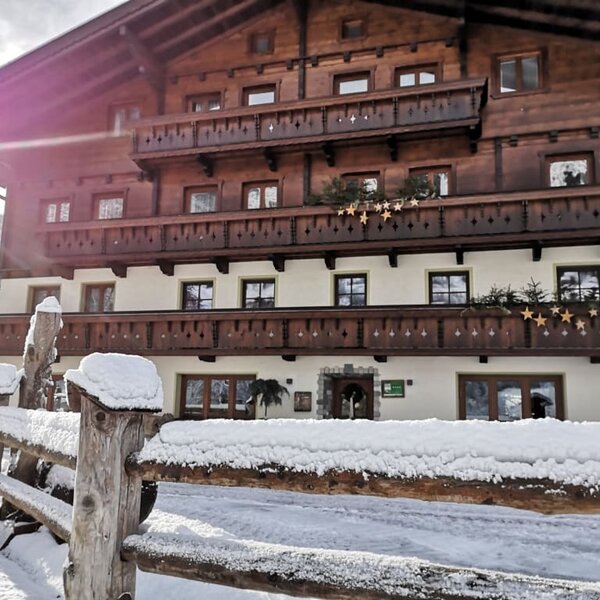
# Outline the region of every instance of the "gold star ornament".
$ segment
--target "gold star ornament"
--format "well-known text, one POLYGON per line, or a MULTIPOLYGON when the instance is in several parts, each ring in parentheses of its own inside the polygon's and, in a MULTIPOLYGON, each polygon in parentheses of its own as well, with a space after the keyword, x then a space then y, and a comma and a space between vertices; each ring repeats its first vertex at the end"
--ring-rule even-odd
POLYGON ((364 210, 360 216, 360 220, 361 224, 366 225, 369 218, 366 212, 364 210))
POLYGON ((574 315, 571 313, 570 313, 568 309, 565 309, 565 311, 561 316, 561 322, 568 322, 570 323, 574 315))
POLYGON ((591 317, 597 317, 598 315, 598 309, 596 308, 591 308, 589 311, 590 318, 591 317))
POLYGON ((346 212, 345 208, 341 207, 342 208, 339 208, 337 212, 338 216, 343 216, 345 213, 346 212))
POLYGON ((382 210, 382 204, 378 202, 374 206, 375 209, 379 214, 382 210))
POLYGON ((559 316, 561 308, 559 306, 555 305, 549 308, 553 316, 559 316))
POLYGON ((582 332, 585 328, 585 322, 580 319, 577 319, 576 324, 575 322, 577 330, 582 330, 582 332))
POLYGON ((410 202, 411 207, 419 207, 419 200, 415 198, 413 198, 410 202))
POLYGON ((351 204, 346 209, 346 213, 351 216, 354 216, 355 214, 356 207, 355 206, 351 204))
POLYGON ((382 206, 384 210, 388 210, 390 207, 390 202, 386 200, 387 201, 383 202, 382 206))
POLYGON ((543 317, 542 317, 541 313, 538 313, 538 316, 532 321, 536 322, 537 326, 540 327, 545 326, 546 324, 547 318, 543 317))
POLYGON ((389 210, 386 209, 381 215, 382 219, 383 217, 384 222, 388 220, 392 216, 389 210))
POLYGON ((525 320, 529 320, 533 318, 533 311, 530 310, 528 306, 527 306, 525 310, 520 313, 521 314, 523 315, 523 319, 525 320))
POLYGON ((402 210, 403 204, 402 202, 398 201, 394 204, 393 208, 395 212, 399 212, 402 210))

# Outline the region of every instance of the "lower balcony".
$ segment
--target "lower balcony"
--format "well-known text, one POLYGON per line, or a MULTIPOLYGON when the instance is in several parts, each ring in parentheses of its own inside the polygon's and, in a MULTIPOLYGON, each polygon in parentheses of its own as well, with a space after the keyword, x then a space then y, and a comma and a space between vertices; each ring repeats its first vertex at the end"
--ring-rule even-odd
MULTIPOLYGON (((328 308, 279 309, 257 311, 221 310, 201 312, 139 312, 96 314, 64 313, 64 324, 57 341, 59 355, 80 356, 96 351, 133 353, 144 355, 196 355, 209 361, 220 355, 279 355, 292 361, 297 355, 371 355, 382 361, 388 356, 403 355, 477 356, 498 355, 542 356, 549 355, 600 357, 600 328, 597 310, 571 305, 566 313, 554 314, 549 307, 536 308, 532 319, 524 319, 522 306, 511 310, 412 306, 384 306, 350 309, 328 308)), ((0 354, 16 356, 22 354, 29 321, 29 315, 5 315, 0 317, 0 354)))

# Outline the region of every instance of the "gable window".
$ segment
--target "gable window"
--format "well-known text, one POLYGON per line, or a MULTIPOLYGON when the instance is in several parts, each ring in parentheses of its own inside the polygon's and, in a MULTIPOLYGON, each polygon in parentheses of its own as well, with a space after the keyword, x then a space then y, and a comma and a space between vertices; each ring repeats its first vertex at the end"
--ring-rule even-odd
POLYGON ((244 104, 247 106, 251 106, 275 103, 276 99, 276 87, 273 83, 268 85, 266 85, 249 88, 244 88, 244 104))
POLYGON ((60 286, 48 285, 50 286, 32 286, 29 290, 29 311, 33 313, 37 305, 41 303, 45 298, 53 296, 59 300, 60 300, 60 286))
POLYGON ((95 218, 102 220, 122 218, 124 213, 124 199, 122 196, 112 195, 99 195, 94 197, 95 209, 95 218))
POLYGON ((180 406, 180 416, 189 418, 202 419, 215 418, 254 419, 254 406, 248 402, 250 398, 250 385, 255 378, 253 375, 182 375, 180 406))
POLYGON ((111 106, 109 113, 109 127, 114 133, 118 135, 124 132, 125 124, 130 121, 134 121, 141 118, 141 111, 137 103, 125 103, 111 106))
POLYGON ((512 421, 528 418, 564 418, 562 377, 553 375, 459 375, 459 415, 460 419, 512 421))
POLYGON ((366 32, 366 25, 363 19, 352 18, 348 18, 341 21, 341 38, 344 40, 355 39, 360 38, 364 36, 366 32))
POLYGON ((244 184, 243 188, 243 192, 245 207, 249 209, 276 208, 278 204, 278 181, 266 181, 264 182, 256 182, 244 184))
POLYGON ((249 309, 267 309, 274 308, 275 304, 275 279, 261 279, 259 280, 244 280, 242 284, 242 308, 249 309))
POLYGON ((53 200, 51 201, 46 201, 42 203, 42 218, 45 223, 68 222, 70 219, 70 202, 66 200, 53 200))
POLYGON ((456 272, 429 272, 429 304, 452 305, 466 305, 469 301, 469 275, 467 271, 462 271, 456 272))
POLYGON ((186 210, 190 213, 200 213, 213 212, 216 210, 217 200, 217 187, 212 187, 192 188, 186 190, 186 210))
POLYGON ((530 53, 517 55, 510 55, 497 58, 496 75, 498 83, 497 87, 500 94, 509 94, 521 92, 530 92, 541 88, 541 62, 542 56, 541 52, 530 53))
POLYGON ((205 94, 189 96, 186 99, 186 110, 189 112, 209 112, 221 110, 221 93, 208 93, 210 94, 205 94))
POLYGON ((547 164, 547 174, 550 187, 571 187, 581 185, 585 185, 593 183, 593 157, 592 153, 578 153, 580 154, 550 156, 546 158, 547 164))
MULTIPOLYGON (((449 195, 451 186, 451 168, 448 166, 442 166, 440 167, 429 167, 410 169, 409 176, 419 182, 425 187, 429 187, 435 197, 441 197, 449 195)), ((426 197, 427 193, 423 193, 421 197, 426 197)))
POLYGON ((213 283, 210 281, 201 281, 197 282, 187 282, 183 284, 182 305, 182 309, 188 311, 209 310, 213 308, 213 283))
POLYGON ((366 92, 370 90, 370 72, 360 72, 358 73, 342 74, 334 77, 334 93, 338 95, 342 95, 366 92))
POLYGON ((270 31, 268 32, 260 32, 254 33, 249 36, 249 52, 253 54, 271 54, 274 50, 274 31, 270 31))
POLYGON ((114 285, 112 282, 107 284, 89 284, 84 286, 84 312, 95 312, 99 313, 106 312, 112 312, 114 309, 114 285))
POLYGON ((339 307, 366 306, 367 300, 367 278, 366 274, 353 274, 349 275, 335 275, 335 305, 339 307))
POLYGON ((438 64, 432 64, 428 65, 423 65, 397 68, 395 74, 396 86, 401 88, 433 84, 440 80, 440 70, 438 64))
POLYGON ((590 265, 586 266, 570 266, 557 268, 558 294, 560 301, 565 302, 577 302, 596 301, 600 300, 600 265, 590 265))

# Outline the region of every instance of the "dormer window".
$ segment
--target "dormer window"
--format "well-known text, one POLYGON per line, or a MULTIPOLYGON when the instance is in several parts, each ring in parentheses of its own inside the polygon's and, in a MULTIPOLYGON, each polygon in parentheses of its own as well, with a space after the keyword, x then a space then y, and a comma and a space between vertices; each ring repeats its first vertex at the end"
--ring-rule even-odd
POLYGON ((334 79, 334 93, 338 95, 342 95, 366 92, 370 90, 370 72, 359 72, 337 75, 334 79))
POLYGON ((396 68, 396 86, 402 88, 433 84, 440 80, 440 70, 438 64, 432 64, 428 65, 424 65, 396 68))
POLYGON ((342 20, 341 26, 341 36, 342 40, 347 40, 360 38, 364 36, 366 32, 366 25, 364 19, 350 18, 342 20))
POLYGON ((221 93, 208 93, 210 94, 205 94, 189 96, 186 99, 186 108, 187 112, 209 112, 221 110, 221 93))
POLYGON ((249 51, 253 54, 272 54, 274 50, 274 34, 273 30, 268 32, 259 32, 251 34, 249 38, 249 51))
POLYGON ((244 104, 247 106, 251 106, 275 103, 276 99, 276 87, 273 83, 268 85, 266 85, 249 88, 244 88, 244 104))

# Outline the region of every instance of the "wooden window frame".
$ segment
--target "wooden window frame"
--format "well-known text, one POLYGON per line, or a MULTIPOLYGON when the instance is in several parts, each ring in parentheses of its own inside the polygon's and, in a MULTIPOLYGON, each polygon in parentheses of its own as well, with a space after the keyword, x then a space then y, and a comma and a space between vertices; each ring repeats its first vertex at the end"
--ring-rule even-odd
POLYGON ((205 280, 201 280, 185 281, 181 282, 181 301, 180 305, 182 310, 187 312, 191 312, 212 310, 214 307, 214 296, 215 284, 214 280, 205 280), (195 285, 198 286, 206 285, 206 286, 210 285, 211 289, 211 308, 202 308, 197 306, 196 308, 186 308, 186 287, 195 285))
POLYGON ((39 209, 39 222, 44 225, 58 224, 71 222, 73 201, 71 196, 65 196, 65 197, 45 199, 40 200, 39 209), (60 221, 60 206, 63 204, 69 204, 69 218, 65 221, 60 221), (56 214, 57 218, 53 221, 47 221, 47 208, 52 204, 56 205, 56 214))
POLYGON ((442 82, 442 65, 439 61, 432 63, 422 63, 411 65, 404 65, 396 67, 393 72, 393 76, 392 87, 399 89, 425 88, 442 82), (417 80, 419 73, 428 69, 434 71, 435 75, 435 81, 432 83, 419 84, 417 80), (414 85, 401 87, 399 79, 400 75, 414 73, 416 77, 416 82, 414 85))
POLYGON ((97 192, 92 195, 92 220, 100 221, 125 219, 127 214, 127 195, 125 191, 121 190, 116 190, 113 192, 97 192), (105 200, 116 199, 121 197, 122 201, 122 217, 113 217, 109 219, 101 219, 99 215, 100 201, 105 200))
POLYGON ((271 29, 269 30, 256 31, 249 34, 247 39, 248 41, 247 50, 249 55, 261 56, 273 54, 275 49, 275 29, 271 29), (267 50, 263 51, 258 50, 256 46, 256 41, 261 37, 267 38, 268 46, 267 50))
POLYGON ((244 87, 242 90, 242 105, 248 107, 254 107, 269 106, 278 103, 279 99, 278 87, 277 83, 266 83, 244 87), (273 90, 274 98, 273 102, 257 104, 249 104, 249 98, 252 93, 262 93, 273 90))
POLYGON ((334 302, 336 307, 344 309, 350 309, 358 307, 364 307, 368 306, 369 297, 368 290, 368 274, 365 272, 359 272, 355 273, 342 273, 334 274, 334 302), (352 282, 351 285, 351 290, 350 294, 343 294, 349 296, 351 300, 350 305, 344 305, 340 304, 340 298, 338 282, 343 279, 357 279, 362 277, 364 284, 364 304, 354 304, 352 301, 354 295, 352 291, 352 282))
POLYGON ((184 203, 183 212, 186 214, 209 214, 220 211, 220 206, 221 202, 219 185, 207 185, 193 186, 184 188, 184 203), (201 193, 204 192, 214 192, 215 196, 215 207, 214 211, 200 211, 192 212, 191 207, 191 196, 195 193, 201 193))
POLYGON ((114 308, 116 292, 116 287, 114 282, 108 282, 104 283, 87 283, 83 284, 82 295, 82 312, 93 314, 102 314, 114 312, 114 308), (88 291, 93 288, 98 288, 101 290, 100 299, 101 297, 102 310, 95 311, 93 312, 88 310, 88 291), (109 311, 104 310, 104 293, 107 288, 112 288, 113 292, 113 309, 109 311))
POLYGON ((363 69, 359 70, 347 71, 332 74, 332 83, 331 87, 333 96, 353 96, 357 94, 365 94, 373 91, 373 73, 372 69, 363 69), (340 84, 349 81, 357 80, 359 79, 367 79, 367 90, 364 92, 356 92, 344 94, 340 94, 340 84))
POLYGON ((445 198, 454 195, 456 190, 454 171, 453 165, 445 164, 440 165, 418 166, 409 168, 408 177, 426 175, 433 186, 433 175, 444 172, 448 172, 448 194, 444 196, 440 195, 441 198, 445 198))
POLYGON ((272 210, 280 207, 281 192, 281 188, 279 180, 262 180, 264 181, 243 182, 242 187, 242 208, 245 210, 272 210), (260 188, 261 191, 260 196, 260 207, 251 209, 248 206, 248 191, 252 188, 260 188), (266 207, 265 198, 265 191, 267 187, 277 187, 277 207, 266 207))
POLYGON ((60 294, 61 288, 60 284, 49 284, 45 285, 35 285, 29 286, 28 290, 28 294, 27 305, 30 313, 35 312, 36 305, 35 304, 35 299, 36 291, 44 290, 48 292, 45 297, 54 296, 60 301, 60 294), (50 293, 51 290, 54 290, 58 293, 50 293))
POLYGON ((563 375, 558 374, 535 374, 509 373, 480 374, 458 374, 459 398, 459 420, 466 420, 466 381, 488 381, 488 407, 489 421, 498 421, 497 381, 513 380, 521 382, 522 395, 522 418, 532 418, 523 415, 531 415, 530 382, 538 380, 554 381, 556 386, 556 420, 565 420, 564 387, 563 375))
POLYGON ((561 274, 565 272, 572 271, 580 272, 583 271, 593 271, 597 272, 598 278, 600 283, 600 263, 596 264, 582 265, 561 265, 556 267, 556 284, 557 294, 559 302, 573 304, 594 302, 596 300, 590 299, 582 298, 581 293, 582 289, 579 281, 577 288, 579 299, 575 300, 563 298, 563 291, 561 285, 561 274))
POLYGON ((548 80, 547 59, 548 54, 546 48, 537 48, 529 50, 510 53, 496 54, 492 56, 491 75, 492 73, 492 91, 491 96, 495 99, 540 93, 547 91, 548 80), (530 90, 526 90, 522 89, 522 74, 521 59, 538 56, 538 75, 539 79, 537 88, 530 90), (516 74, 518 86, 517 90, 513 92, 501 92, 501 62, 516 59, 516 74))
MULTIPOLYGON (((130 110, 134 108, 139 111, 139 118, 142 118, 142 108, 143 102, 139 99, 132 100, 121 102, 117 102, 110 104, 108 114, 108 131, 118 135, 123 133, 122 129, 117 130, 115 126, 115 119, 117 111, 125 109, 129 113, 130 110)), ((126 118, 124 123, 126 123, 132 120, 130 118, 126 118)))
MULTIPOLYGON (((217 414, 211 415, 210 406, 210 393, 212 380, 225 379, 229 379, 229 392, 227 414, 226 418, 235 419, 235 392, 238 380, 255 380, 256 376, 252 374, 181 374, 180 379, 179 416, 186 419, 196 419, 205 420, 213 418, 225 418, 220 410, 217 414), (204 386, 202 411, 186 411, 186 398, 187 382, 191 380, 204 380, 204 386)), ((255 406, 248 406, 250 413, 246 420, 250 420, 254 419, 255 413, 255 406)))
POLYGON ((338 32, 338 40, 341 42, 350 42, 356 40, 364 39, 368 34, 368 20, 363 16, 347 16, 340 19, 339 23, 338 32), (348 36, 344 35, 346 23, 347 24, 352 22, 356 22, 360 23, 361 27, 360 34, 355 36, 348 36))
MULTIPOLYGON (((270 277, 259 277, 255 278, 243 278, 241 281, 241 301, 240 305, 242 310, 270 310, 276 307, 277 289, 277 283, 276 278, 270 277), (247 292, 246 292, 248 284, 258 284, 273 283, 273 307, 259 307, 247 306, 247 292)), ((259 297, 262 303, 263 298, 262 293, 259 297)))
POLYGON ((595 154, 593 150, 583 150, 579 152, 572 152, 553 154, 545 154, 542 156, 543 172, 543 180, 546 186, 550 188, 551 186, 550 175, 550 167, 552 163, 571 160, 586 160, 588 166, 589 182, 580 186, 557 186, 551 189, 563 189, 571 187, 583 187, 587 185, 593 185, 596 183, 595 170, 595 154))
MULTIPOLYGON (((430 305, 437 306, 465 306, 469 304, 471 296, 470 273, 468 270, 436 270, 432 271, 428 271, 428 300, 430 305), (441 276, 445 277, 458 276, 464 276, 466 279, 466 298, 464 303, 438 302, 433 302, 433 278, 441 276)), ((446 292, 448 296, 448 300, 450 300, 450 296, 449 279, 448 281, 448 291, 446 292)))
POLYGON ((213 92, 209 92, 193 94, 185 96, 183 104, 184 104, 184 112, 187 112, 195 114, 206 114, 217 113, 223 109, 223 95, 221 91, 217 91, 213 92), (220 107, 218 110, 212 110, 192 111, 192 103, 199 101, 205 102, 212 99, 218 98, 220 107))

